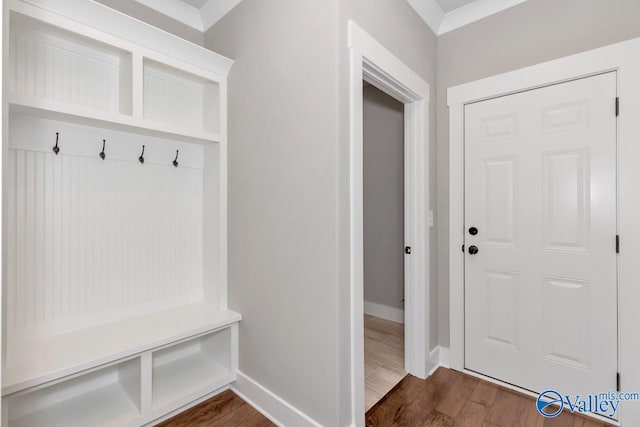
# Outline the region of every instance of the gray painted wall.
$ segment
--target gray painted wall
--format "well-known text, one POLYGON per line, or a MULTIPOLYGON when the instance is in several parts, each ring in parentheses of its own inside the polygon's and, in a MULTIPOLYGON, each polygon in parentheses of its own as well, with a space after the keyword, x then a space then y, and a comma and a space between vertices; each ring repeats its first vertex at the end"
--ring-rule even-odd
POLYGON ((364 300, 403 310, 404 286, 404 147, 404 108, 403 104, 369 84, 363 90, 364 198, 364 300))
POLYGON ((347 425, 349 421, 349 356, 348 171, 348 76, 347 21, 353 19, 432 85, 430 120, 431 162, 431 206, 436 212, 437 239, 431 239, 431 280, 439 284, 431 295, 431 332, 444 347, 449 345, 448 280, 448 120, 445 89, 451 86, 639 36, 640 1, 618 0, 614 4, 601 0, 532 0, 437 38, 406 3, 384 0, 284 1, 245 0, 205 35, 205 46, 236 60, 230 79, 229 152, 229 306, 242 312, 240 369, 324 425, 347 425))
POLYGON ((438 120, 437 124, 438 130, 438 267, 439 299, 438 303, 439 343, 445 347, 449 346, 448 251, 448 111, 446 105, 446 88, 453 86, 543 62, 640 36, 640 0, 618 0, 614 2, 599 0, 530 0, 515 7, 439 37, 438 44, 438 120))
MULTIPOLYGON (((429 82, 435 86, 436 66, 436 37, 407 3, 384 0, 339 0, 329 1, 245 0, 205 34, 205 46, 235 60, 229 79, 229 306, 243 314, 240 330, 240 370, 324 425, 345 426, 350 424, 349 260, 348 177, 349 148, 347 20, 352 18, 429 82)), ((435 114, 434 110, 431 117, 433 149, 435 153, 435 114)))
POLYGON ((336 9, 332 1, 244 0, 205 34, 205 46, 235 60, 229 79, 228 144, 228 258, 229 307, 244 315, 240 327, 239 369, 323 425, 338 425, 338 260, 337 199, 338 177, 337 57, 335 53, 336 9))
POLYGON ((203 45, 204 37, 203 33, 182 23, 134 1, 128 0, 96 0, 96 1, 130 16, 168 32, 195 43, 199 45, 203 45))

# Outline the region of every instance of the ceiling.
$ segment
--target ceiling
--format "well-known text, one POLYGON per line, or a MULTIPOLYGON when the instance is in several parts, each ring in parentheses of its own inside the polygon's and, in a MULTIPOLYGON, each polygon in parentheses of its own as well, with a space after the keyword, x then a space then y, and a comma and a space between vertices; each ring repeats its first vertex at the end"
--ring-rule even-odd
MULTIPOLYGON (((521 3, 527 0, 406 0, 416 11, 435 34, 440 35, 484 18, 521 3)), ((203 32, 207 30, 236 6, 242 0, 133 0, 199 31, 203 32)))
POLYGON ((242 0, 132 0, 164 15, 182 23, 201 32, 206 31, 220 19, 232 10, 242 0))
POLYGON ((464 26, 509 8, 526 1, 527 0, 406 0, 434 32, 435 34, 440 35, 464 26))
POLYGON ((437 0, 438 3, 442 10, 446 13, 459 8, 474 1, 475 0, 437 0))
POLYGON ((198 9, 202 8, 208 0, 180 0, 190 6, 195 8, 198 9))

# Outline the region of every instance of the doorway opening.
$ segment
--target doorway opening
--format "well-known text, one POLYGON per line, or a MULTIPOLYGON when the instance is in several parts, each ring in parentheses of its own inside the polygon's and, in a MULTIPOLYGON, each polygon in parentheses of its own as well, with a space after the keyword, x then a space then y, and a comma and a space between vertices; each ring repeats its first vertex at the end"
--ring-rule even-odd
POLYGON ((405 243, 404 230, 404 104, 367 82, 363 82, 363 168, 364 244, 364 343, 365 387, 365 411, 367 411, 394 387, 406 374, 404 359, 404 284, 405 243))
POLYGON ((429 201, 429 85, 410 68, 374 39, 353 21, 349 21, 348 45, 350 53, 349 86, 349 126, 350 130, 349 147, 349 239, 350 305, 349 309, 350 327, 351 404, 353 424, 358 427, 365 425, 364 286, 364 247, 363 122, 363 80, 375 86, 387 94, 403 103, 404 117, 404 240, 408 250, 404 260, 405 303, 404 308, 404 367, 407 372, 419 378, 426 378, 435 364, 429 359, 430 341, 430 324, 428 308, 430 304, 429 261, 430 234, 428 217, 429 201))

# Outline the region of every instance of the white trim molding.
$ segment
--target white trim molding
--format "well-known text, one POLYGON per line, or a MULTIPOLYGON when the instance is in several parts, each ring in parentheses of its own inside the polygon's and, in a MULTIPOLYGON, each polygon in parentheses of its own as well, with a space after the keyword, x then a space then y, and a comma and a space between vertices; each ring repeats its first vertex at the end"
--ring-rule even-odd
POLYGON ((439 35, 439 30, 445 18, 445 13, 436 0, 407 0, 408 2, 423 20, 432 30, 437 35, 439 35))
POLYGON ((517 5, 527 0, 476 0, 460 8, 451 11, 446 14, 439 28, 438 35, 441 35, 451 31, 462 27, 517 5))
POLYGON ((198 9, 180 0, 132 0, 158 12, 166 16, 201 32, 205 32, 241 2, 241 0, 207 0, 202 7, 198 9))
POLYGON ((322 425, 317 422, 289 403, 282 398, 240 371, 237 371, 237 379, 232 385, 231 390, 241 398, 275 424, 279 426, 320 427, 322 425))
POLYGON ((430 359, 434 366, 430 372, 429 376, 433 374, 439 367, 449 368, 449 349, 445 347, 441 346, 436 346, 430 353, 430 359))
POLYGON ((227 14, 241 2, 241 0, 209 0, 200 10, 201 19, 203 28, 203 32, 208 30, 210 28, 227 14))
POLYGON ((381 304, 376 303, 369 301, 364 301, 364 314, 370 315, 376 317, 398 323, 404 324, 405 321, 404 316, 404 310, 397 308, 381 304))
POLYGON ((439 4, 437 0, 407 0, 420 16, 436 35, 441 35, 492 15, 524 2, 528 0, 476 0, 461 7, 445 13, 439 4))
MULTIPOLYGON (((637 303, 640 299, 640 289, 637 285, 637 279, 640 275, 640 263, 636 262, 640 254, 640 229, 637 225, 637 219, 640 215, 640 201, 637 194, 637 184, 640 180, 640 169, 636 166, 640 155, 640 123, 637 119, 640 115, 640 60, 636 54, 640 49, 640 38, 608 46, 454 87, 448 89, 448 97, 450 128, 449 153, 449 193, 450 213, 449 219, 450 331, 450 364, 453 369, 465 371, 464 280, 464 255, 460 249, 464 241, 464 109, 467 104, 612 71, 617 71, 619 106, 617 142, 618 150, 618 234, 620 238, 620 251, 618 257, 618 368, 620 375, 621 392, 630 392, 640 389, 640 372, 637 368, 637 362, 640 358, 640 342, 637 338, 637 326, 640 321, 640 313, 637 309, 637 303)), ((620 409, 621 426, 640 425, 640 405, 629 404, 620 409)), ((612 98, 611 108, 613 113, 615 106, 612 98)))
MULTIPOLYGON (((464 26, 519 4, 527 0, 476 0, 461 7, 445 13, 437 0, 407 0, 420 16, 436 35, 440 35, 464 26)), ((199 9, 179 0, 132 0, 201 32, 206 31, 239 4, 242 0, 209 0, 199 9)))
POLYGON ((367 33, 353 21, 348 22, 348 46, 350 54, 349 82, 350 156, 349 162, 350 270, 351 371, 351 388, 352 420, 357 427, 364 426, 364 289, 363 146, 363 79, 405 104, 405 139, 404 144, 405 166, 405 243, 412 248, 412 254, 405 257, 405 370, 417 377, 426 378, 432 365, 427 352, 430 347, 429 290, 429 252, 430 230, 428 225, 429 177, 429 131, 429 85, 419 76, 367 33))
POLYGON ((201 32, 204 30, 201 15, 198 9, 180 0, 132 0, 144 6, 149 8, 201 32))
MULTIPOLYGON (((6 71, 9 67, 8 61, 3 60, 0 69, 0 80, 3 102, 0 102, 0 132, 3 141, 9 141, 9 112, 4 101, 8 94, 8 80, 6 71)), ((10 46, 8 34, 9 30, 9 21, 8 2, 3 1, 0 7, 0 21, 2 25, 0 32, 0 45, 2 48, 2 57, 6 58, 10 50, 10 46)), ((0 148, 0 177, 4 177, 4 164, 7 158, 8 149, 7 144, 3 144, 3 148, 0 148)), ((5 398, 0 405, 0 423, 8 419, 8 410, 5 398)), ((0 341, 0 365, 6 366, 6 348, 2 338, 0 341)), ((7 206, 0 196, 0 224, 4 224, 7 206)), ((4 319, 4 310, 5 302, 4 292, 0 292, 0 319, 4 319)), ((0 260, 4 259, 5 244, 0 244, 0 260)), ((0 242, 4 242, 6 237, 3 233, 4 227, 0 226, 0 242)), ((0 261, 0 277, 5 277, 3 263, 0 261)), ((2 370, 0 372, 0 385, 4 382, 2 370)), ((4 326, 2 329, 6 332, 4 326)))

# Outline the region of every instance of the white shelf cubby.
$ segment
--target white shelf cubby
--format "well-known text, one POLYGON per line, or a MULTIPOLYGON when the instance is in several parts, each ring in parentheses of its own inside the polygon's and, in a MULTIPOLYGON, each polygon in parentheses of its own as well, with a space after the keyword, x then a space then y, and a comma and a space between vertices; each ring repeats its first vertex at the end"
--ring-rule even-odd
POLYGON ((207 78, 202 75, 198 75, 146 58, 144 62, 144 118, 151 121, 168 123, 188 129, 214 133, 220 133, 220 84, 212 78, 207 78))
POLYGON ((135 419, 140 417, 141 400, 140 391, 141 372, 139 357, 130 360, 83 374, 60 382, 9 396, 7 399, 8 417, 7 427, 105 427, 130 425, 135 419))
POLYGON ((8 86, 9 92, 16 95, 53 101, 98 111, 130 115, 132 111, 132 53, 70 31, 43 22, 17 12, 10 12, 10 42, 8 76, 8 86))
POLYGON ((199 396, 235 379, 235 358, 232 353, 236 347, 237 333, 236 326, 232 326, 158 350, 152 352, 152 377, 153 381, 152 394, 152 405, 154 409, 160 410, 177 401, 190 401, 195 396, 199 396))

